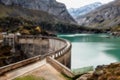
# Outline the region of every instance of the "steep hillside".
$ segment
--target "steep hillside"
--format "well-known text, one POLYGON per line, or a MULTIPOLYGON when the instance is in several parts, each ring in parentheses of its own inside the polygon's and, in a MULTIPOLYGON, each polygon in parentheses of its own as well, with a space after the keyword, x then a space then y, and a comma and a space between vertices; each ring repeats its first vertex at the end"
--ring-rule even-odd
POLYGON ((102 3, 98 2, 96 2, 91 4, 78 8, 71 8, 68 10, 69 12, 75 19, 79 16, 85 15, 86 14, 92 11, 101 6, 102 6, 102 3))
POLYGON ((85 15, 81 17, 81 16, 77 18, 78 23, 81 25, 91 27, 103 28, 107 28, 119 25, 120 23, 120 0, 117 0, 108 4, 104 5, 96 10, 85 15))
MULTIPOLYGON (((16 6, 29 9, 34 10, 43 11, 53 15, 62 20, 70 23, 74 23, 75 21, 74 20, 69 14, 64 4, 56 2, 56 0, 0 0, 0 3, 4 4, 4 5, 16 7, 16 6)), ((25 12, 29 14, 28 12, 24 10, 25 11, 23 12, 25 12)), ((21 13, 23 10, 22 11, 18 11, 21 13)))
POLYGON ((0 4, 0 15, 1 19, 3 17, 10 17, 8 16, 13 17, 21 17, 28 20, 38 22, 44 21, 51 22, 57 21, 55 22, 60 21, 63 19, 60 19, 53 15, 48 14, 47 12, 35 10, 31 10, 23 8, 16 6, 7 6, 0 4))
POLYGON ((54 32, 67 32, 66 28, 67 29, 68 29, 70 25, 68 26, 65 24, 69 24, 70 23, 69 19, 68 21, 57 17, 58 16, 55 16, 44 11, 36 10, 32 10, 24 8, 17 6, 6 6, 2 4, 0 4, 0 32, 2 31, 15 32, 19 31, 20 33, 21 26, 26 27, 26 26, 29 27, 31 27, 31 28, 30 29, 30 34, 31 33, 35 34, 34 33, 36 32, 32 29, 31 29, 32 28, 38 26, 40 26, 45 30, 51 31, 54 32), (59 26, 58 28, 57 24, 59 24, 65 25, 67 26, 62 27, 64 26, 59 26), (31 26, 34 26, 32 27, 31 26))

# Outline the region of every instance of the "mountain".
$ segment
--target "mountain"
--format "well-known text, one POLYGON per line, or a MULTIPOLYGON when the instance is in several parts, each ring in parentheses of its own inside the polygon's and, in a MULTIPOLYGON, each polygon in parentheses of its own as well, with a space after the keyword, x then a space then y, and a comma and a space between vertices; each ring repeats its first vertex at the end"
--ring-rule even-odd
POLYGON ((98 2, 96 2, 91 4, 78 8, 72 8, 68 9, 69 12, 75 19, 79 16, 84 15, 94 10, 102 5, 102 3, 98 2))
MULTIPOLYGON (((56 0, 0 0, 0 3, 6 6, 10 9, 10 8, 14 11, 9 10, 5 12, 9 12, 6 14, 12 13, 12 15, 18 15, 22 14, 22 16, 29 17, 31 17, 32 19, 33 14, 36 18, 40 18, 43 17, 43 16, 47 18, 47 17, 49 18, 49 16, 53 16, 55 17, 50 17, 51 18, 55 18, 55 19, 51 21, 53 21, 57 19, 60 21, 65 22, 71 23, 75 23, 75 22, 74 20, 68 12, 64 4, 56 2, 56 0), (38 15, 35 15, 36 14, 38 15)), ((0 8, 4 11, 1 7, 0 8)))
POLYGON ((81 16, 77 18, 78 23, 83 26, 93 27, 96 28, 94 27, 101 28, 110 28, 111 27, 112 28, 114 26, 120 25, 120 0, 116 0, 112 2, 111 2, 100 7, 96 9, 96 10, 89 13, 81 17, 81 16))
POLYGON ((15 7, 13 6, 6 6, 2 4, 0 4, 0 18, 7 17, 19 17, 23 18, 27 20, 38 22, 44 22, 42 21, 51 22, 62 20, 60 18, 59 20, 56 16, 48 14, 47 12, 42 11, 38 10, 40 11, 36 10, 32 10, 20 7, 16 6, 15 7))

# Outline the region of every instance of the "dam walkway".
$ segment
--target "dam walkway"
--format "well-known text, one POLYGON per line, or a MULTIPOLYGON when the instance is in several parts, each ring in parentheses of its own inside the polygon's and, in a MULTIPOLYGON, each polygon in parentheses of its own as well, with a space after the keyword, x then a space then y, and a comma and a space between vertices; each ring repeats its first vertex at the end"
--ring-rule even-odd
POLYGON ((0 77, 0 80, 12 80, 16 78, 17 77, 21 76, 32 75, 37 77, 41 77, 45 79, 46 80, 65 80, 65 77, 64 79, 63 74, 62 76, 60 72, 59 72, 52 66, 48 63, 47 64, 46 59, 44 59, 44 60, 36 62, 37 63, 33 63, 20 68, 14 70, 6 73, 0 77))

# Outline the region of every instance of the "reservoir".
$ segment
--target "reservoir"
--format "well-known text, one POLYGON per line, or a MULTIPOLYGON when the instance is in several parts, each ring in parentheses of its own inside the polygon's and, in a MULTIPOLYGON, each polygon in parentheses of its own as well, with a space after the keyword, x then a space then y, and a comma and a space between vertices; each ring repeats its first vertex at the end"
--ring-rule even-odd
POLYGON ((72 44, 71 62, 71 67, 72 69, 85 67, 92 66, 96 67, 98 65, 104 65, 109 64, 115 62, 120 62, 120 38, 114 37, 104 34, 61 34, 63 35, 58 35, 58 37, 63 38, 69 40, 72 44))

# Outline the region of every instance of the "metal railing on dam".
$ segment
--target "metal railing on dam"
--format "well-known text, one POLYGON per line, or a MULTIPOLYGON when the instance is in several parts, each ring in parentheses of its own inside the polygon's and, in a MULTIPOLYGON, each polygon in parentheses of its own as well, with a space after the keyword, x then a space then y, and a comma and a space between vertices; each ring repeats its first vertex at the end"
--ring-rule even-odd
MULTIPOLYGON (((20 44, 29 43, 38 45, 43 44, 47 44, 48 46, 48 51, 42 55, 40 54, 41 55, 37 55, 33 57, 29 58, 25 60, 20 61, 6 66, 0 67, 0 75, 1 75, 7 72, 15 69, 26 65, 32 63, 42 60, 47 57, 49 56, 50 57, 54 59, 56 59, 64 55, 69 52, 71 53, 71 43, 69 41, 62 39, 51 37, 38 36, 34 36, 30 35, 32 36, 19 36, 18 39, 18 43, 20 44)), ((35 50, 33 46, 32 50, 33 49, 35 50)))

